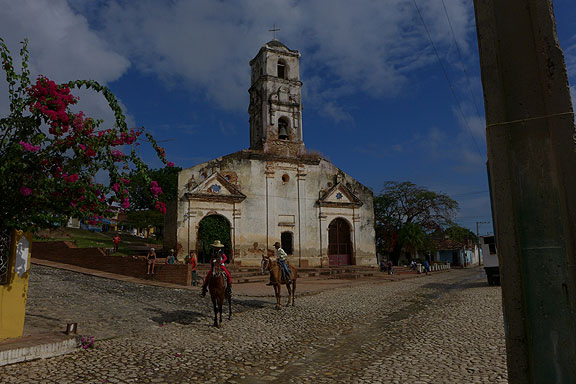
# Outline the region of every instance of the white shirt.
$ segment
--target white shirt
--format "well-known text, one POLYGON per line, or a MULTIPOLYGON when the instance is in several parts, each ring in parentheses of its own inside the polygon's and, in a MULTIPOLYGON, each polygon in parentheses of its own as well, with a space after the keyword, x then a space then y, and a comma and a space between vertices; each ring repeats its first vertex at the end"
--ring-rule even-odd
POLYGON ((287 255, 288 256, 285 251, 281 248, 278 248, 276 252, 276 257, 277 255, 278 260, 286 260, 287 255))

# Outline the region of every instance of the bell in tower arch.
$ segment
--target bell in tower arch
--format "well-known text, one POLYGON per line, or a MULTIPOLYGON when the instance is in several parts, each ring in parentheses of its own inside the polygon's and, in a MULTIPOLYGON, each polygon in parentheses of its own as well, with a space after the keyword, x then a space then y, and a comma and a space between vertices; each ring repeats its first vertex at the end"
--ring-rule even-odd
POLYGON ((281 117, 278 121, 278 138, 281 140, 289 140, 288 123, 286 119, 281 117))

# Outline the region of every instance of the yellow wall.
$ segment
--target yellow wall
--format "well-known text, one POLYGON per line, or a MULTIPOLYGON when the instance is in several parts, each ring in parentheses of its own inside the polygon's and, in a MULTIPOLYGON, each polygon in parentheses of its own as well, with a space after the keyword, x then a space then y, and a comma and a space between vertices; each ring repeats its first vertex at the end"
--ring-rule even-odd
POLYGON ((19 231, 15 231, 12 236, 10 266, 10 282, 6 285, 0 285, 0 340, 8 338, 20 337, 23 333, 28 286, 30 267, 30 251, 28 255, 28 269, 20 278, 15 272, 15 255, 17 243, 25 235, 31 247, 32 241, 32 234, 19 231))

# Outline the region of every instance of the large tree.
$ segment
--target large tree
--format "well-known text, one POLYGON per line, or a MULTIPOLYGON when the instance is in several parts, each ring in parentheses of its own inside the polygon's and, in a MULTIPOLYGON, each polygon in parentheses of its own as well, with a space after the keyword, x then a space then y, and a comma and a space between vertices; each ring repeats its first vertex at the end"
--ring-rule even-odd
POLYGON ((121 224, 127 225, 140 228, 156 228, 156 236, 163 236, 164 220, 163 215, 154 209, 158 201, 165 204, 177 198, 178 178, 178 174, 181 168, 177 167, 166 167, 157 169, 151 169, 148 174, 148 177, 154 180, 152 188, 158 195, 157 197, 150 193, 151 188, 149 182, 144 176, 137 172, 130 172, 130 182, 127 188, 131 202, 131 206, 122 220, 121 224))
POLYGON ((377 251, 382 254, 387 253, 396 264, 402 251, 413 253, 430 250, 430 243, 429 234, 434 231, 441 231, 450 226, 458 210, 458 203, 445 194, 428 190, 428 189, 407 181, 403 182, 388 181, 385 185, 381 193, 375 197, 375 218, 377 251))
MULTIPOLYGON (((57 84, 44 76, 39 76, 33 83, 28 68, 28 54, 25 41, 19 54, 22 58, 19 73, 4 42, 0 37, 0 52, 2 68, 6 75, 10 106, 8 115, 0 118, 0 230, 6 231, 13 228, 34 230, 64 223, 71 217, 96 222, 99 218, 110 215, 112 204, 128 210, 131 206, 127 187, 130 182, 129 171, 139 174, 148 183, 150 192, 154 196, 156 209, 165 212, 165 204, 157 199, 160 193, 148 173, 148 168, 136 154, 136 146, 143 131, 128 128, 122 111, 116 99, 110 90, 94 81, 74 81, 64 84, 57 84), (74 113, 70 108, 79 101, 72 93, 72 89, 82 87, 93 90, 104 95, 115 116, 115 123, 103 127, 102 121, 85 116, 82 112, 74 113)), ((156 143, 150 134, 145 135, 167 167, 174 165, 165 160, 164 151, 156 143)))
POLYGON ((148 180, 143 177, 139 172, 130 172, 130 182, 128 186, 128 190, 131 202, 131 209, 136 210, 142 210, 153 209, 157 200, 167 203, 177 198, 178 178, 178 174, 182 169, 179 167, 163 167, 165 168, 151 169, 148 173, 148 177, 157 182, 157 187, 163 193, 157 198, 150 194, 150 185, 148 180))
POLYGON ((452 240, 465 246, 471 246, 478 243, 478 238, 473 232, 466 228, 460 226, 456 224, 453 224, 444 231, 444 235, 452 240))

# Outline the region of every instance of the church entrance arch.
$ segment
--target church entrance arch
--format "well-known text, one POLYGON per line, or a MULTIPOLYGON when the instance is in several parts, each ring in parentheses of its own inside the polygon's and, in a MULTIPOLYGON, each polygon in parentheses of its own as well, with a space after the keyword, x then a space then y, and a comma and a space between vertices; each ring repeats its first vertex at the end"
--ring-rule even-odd
POLYGON ((352 254, 351 233, 350 226, 347 221, 341 218, 335 218, 330 224, 328 228, 328 241, 329 239, 328 249, 329 265, 331 266, 350 265, 352 260, 352 254))
POLYGON ((223 215, 213 214, 203 218, 199 223, 197 241, 198 255, 197 255, 199 263, 209 263, 210 259, 211 245, 215 240, 220 240, 224 245, 223 250, 230 260, 231 244, 231 227, 229 222, 223 215))

